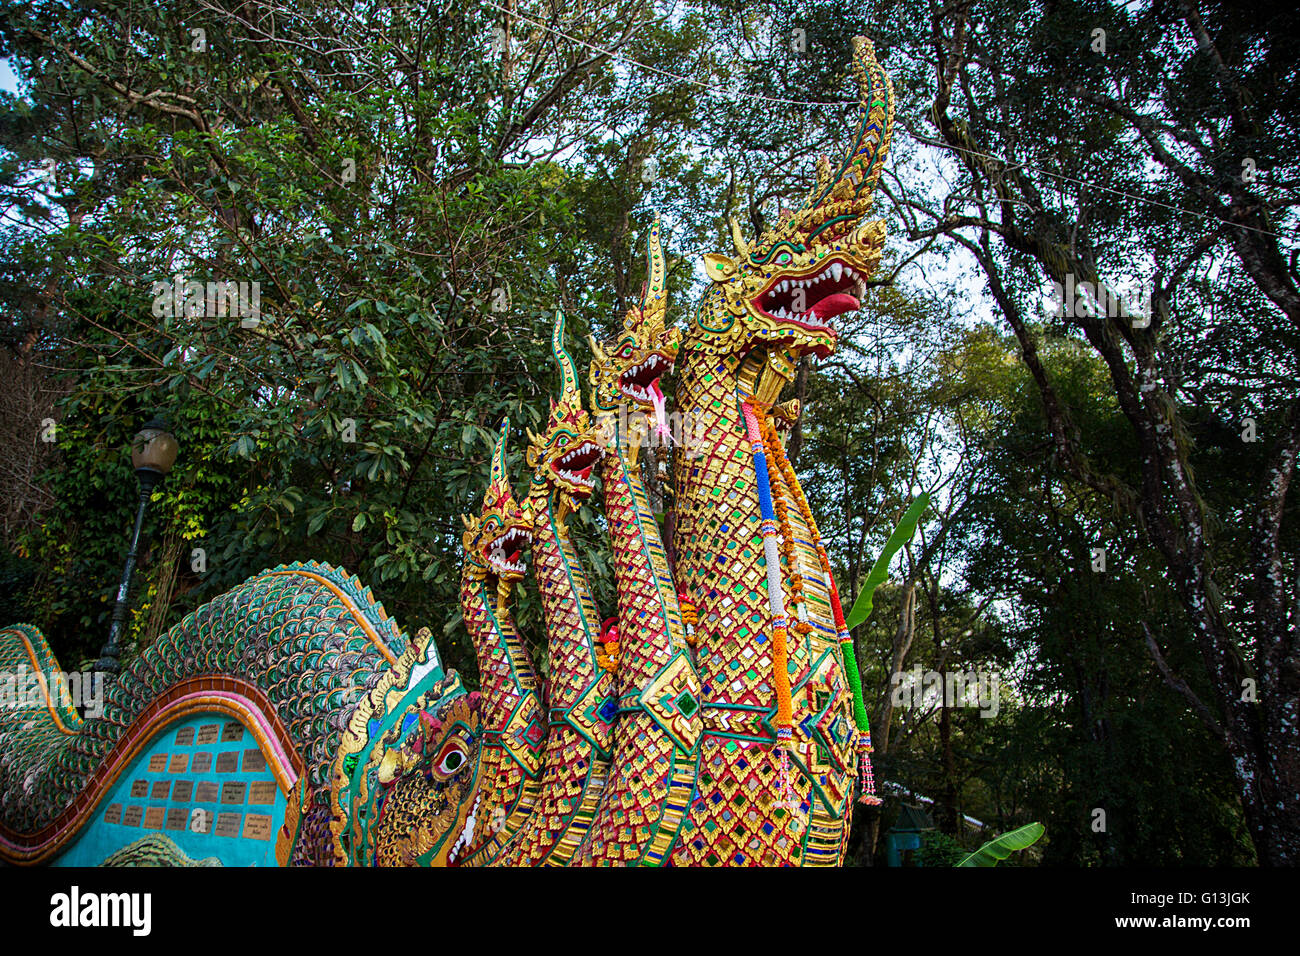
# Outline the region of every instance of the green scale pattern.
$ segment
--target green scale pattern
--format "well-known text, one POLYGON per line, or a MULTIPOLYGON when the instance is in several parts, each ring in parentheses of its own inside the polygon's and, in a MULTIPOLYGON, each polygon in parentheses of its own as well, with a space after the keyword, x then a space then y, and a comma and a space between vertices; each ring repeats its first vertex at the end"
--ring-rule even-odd
MULTIPOLYGON (((366 634, 360 621, 365 620, 397 657, 407 648, 406 638, 369 591, 354 577, 325 563, 310 562, 285 565, 257 575, 192 612, 138 656, 105 691, 103 716, 80 723, 76 735, 60 732, 47 708, 0 712, 0 820, 13 831, 33 833, 49 823, 75 799, 143 710, 158 696, 182 681, 202 676, 231 676, 253 683, 266 697, 306 765, 308 787, 319 790, 327 785, 331 761, 353 709, 390 665, 366 634), (308 573, 331 583, 344 598, 308 573)), ((0 629, 0 672, 31 664, 18 635, 25 635, 46 667, 58 668, 41 633, 29 624, 0 629)))

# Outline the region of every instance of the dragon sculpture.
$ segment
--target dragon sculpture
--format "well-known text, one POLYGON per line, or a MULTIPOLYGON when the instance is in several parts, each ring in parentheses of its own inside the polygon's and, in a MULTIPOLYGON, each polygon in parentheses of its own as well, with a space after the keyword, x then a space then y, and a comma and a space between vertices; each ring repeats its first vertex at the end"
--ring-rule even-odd
POLYGON ((471 693, 441 663, 427 628, 409 639, 357 579, 325 564, 294 564, 263 572, 193 612, 135 659, 107 691, 102 715, 83 720, 47 676, 59 669, 42 635, 27 624, 0 630, 0 673, 30 672, 42 706, 0 712, 0 859, 13 864, 202 865, 838 865, 845 852, 855 795, 874 803, 869 737, 852 648, 824 546, 777 429, 799 410, 778 400, 803 355, 827 356, 835 347, 834 317, 858 306, 884 246, 884 223, 864 220, 889 145, 893 91, 867 39, 854 39, 854 66, 863 108, 851 147, 837 163, 821 159, 806 202, 752 242, 732 220, 734 256, 705 255, 709 287, 684 331, 667 325, 667 270, 657 221, 647 240, 648 280, 614 342, 591 341, 590 414, 559 316, 552 339, 562 383, 544 434, 529 434, 527 496, 516 502, 508 471, 509 422, 501 429, 480 514, 465 518, 461 610, 479 662, 480 690, 471 693), (602 624, 568 530, 579 504, 593 495, 599 480, 617 585, 617 615, 602 624), (512 620, 513 592, 526 578, 528 549, 546 629, 544 682, 512 620), (674 461, 667 494, 669 550, 642 476, 651 445, 674 461), (662 379, 676 374, 677 449, 664 454, 671 432, 662 379))

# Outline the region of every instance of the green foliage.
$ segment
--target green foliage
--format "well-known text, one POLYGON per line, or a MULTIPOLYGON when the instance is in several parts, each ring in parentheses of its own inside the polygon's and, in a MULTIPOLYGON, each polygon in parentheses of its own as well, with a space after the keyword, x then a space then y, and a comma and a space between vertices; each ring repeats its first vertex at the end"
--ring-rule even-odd
POLYGON ((1039 823, 1035 822, 1005 833, 983 845, 978 849, 954 865, 961 867, 992 867, 1009 857, 1012 853, 1024 850, 1035 843, 1044 833, 1044 827, 1039 823))
POLYGON ((929 495, 923 492, 909 507, 888 539, 880 555, 863 585, 846 620, 847 627, 851 629, 869 619, 872 609, 872 597, 877 587, 886 580, 889 565, 897 551, 912 537, 922 514, 929 505, 929 495))
POLYGON ((937 831, 930 831, 923 834, 921 846, 915 853, 915 865, 922 867, 948 867, 956 865, 966 856, 967 852, 957 840, 947 834, 937 831))
POLYGON ((0 550, 0 616, 0 620, 15 622, 28 621, 32 608, 30 593, 37 574, 37 567, 29 560, 0 550))

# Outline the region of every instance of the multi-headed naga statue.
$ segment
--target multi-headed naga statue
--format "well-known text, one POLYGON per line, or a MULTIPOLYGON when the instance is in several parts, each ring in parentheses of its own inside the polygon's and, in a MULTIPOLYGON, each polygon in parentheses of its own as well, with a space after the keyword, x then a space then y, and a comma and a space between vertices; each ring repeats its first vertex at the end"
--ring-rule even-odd
POLYGON ((825 548, 776 426, 799 412, 779 399, 803 354, 826 356, 836 347, 835 317, 858 306, 884 246, 884 223, 865 220, 889 143, 893 92, 867 40, 854 43, 862 112, 850 149, 836 164, 822 158, 806 202, 753 242, 732 222, 735 256, 706 255, 709 287, 684 333, 668 326, 665 265, 656 223, 648 239, 649 281, 616 342, 593 342, 589 411, 558 320, 553 341, 563 383, 544 434, 529 436, 530 485, 518 502, 507 471, 504 426, 480 515, 466 518, 461 608, 479 660, 480 691, 472 693, 442 667, 427 629, 408 639, 356 579, 325 564, 295 564, 264 572, 193 612, 140 655, 109 688, 102 716, 84 721, 44 681, 57 666, 41 633, 24 624, 0 631, 0 671, 33 673, 43 692, 43 707, 0 712, 0 859, 13 863, 114 863, 559 865, 564 864, 837 865, 843 859, 856 795, 871 803, 870 742, 852 648, 825 548), (567 526, 599 480, 619 591, 616 622, 601 622, 567 526), (691 423, 671 476, 672 548, 667 550, 642 480, 642 454, 669 430, 661 378, 676 368, 676 416, 691 423), (525 580, 527 548, 545 613, 546 683, 512 622, 512 591, 525 580))

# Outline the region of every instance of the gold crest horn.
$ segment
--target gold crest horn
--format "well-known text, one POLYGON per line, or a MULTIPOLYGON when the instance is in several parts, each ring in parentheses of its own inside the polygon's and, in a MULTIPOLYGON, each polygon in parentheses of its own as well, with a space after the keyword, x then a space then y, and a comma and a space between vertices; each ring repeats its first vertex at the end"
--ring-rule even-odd
POLYGON ((557 414, 562 418, 567 417, 581 410, 582 398, 575 363, 564 345, 565 316, 562 311, 557 311, 552 340, 552 349, 554 357, 560 367, 562 378, 561 394, 558 402, 553 402, 552 413, 553 420, 557 414))
POLYGON ((815 166, 815 184, 812 191, 812 195, 816 195, 827 189, 831 185, 832 170, 829 157, 824 154, 817 159, 815 166))
POLYGON ((850 147, 842 159, 825 167, 819 161, 816 172, 816 180, 803 211, 807 213, 819 206, 831 202, 855 201, 861 205, 860 214, 870 205, 874 189, 888 152, 894 119, 895 99, 891 79, 877 61, 871 40, 860 36, 853 39, 853 71, 857 82, 862 112, 850 147))
POLYGON ((894 123, 895 99, 891 79, 877 61, 872 43, 867 37, 859 36, 853 39, 854 60, 853 67, 858 85, 862 118, 855 142, 836 178, 851 198, 870 200, 888 152, 894 123))
POLYGON ((740 226, 738 222, 734 216, 729 216, 728 221, 733 243, 739 256, 743 259, 747 257, 751 251, 750 244, 745 238, 740 226))
POLYGON ((657 213, 649 232, 646 245, 647 267, 647 279, 640 306, 641 317, 644 333, 656 338, 664 329, 667 310, 666 263, 661 241, 661 227, 657 213))
POLYGON ((513 492, 510 485, 507 467, 506 448, 509 430, 509 418, 505 417, 501 425, 493 453, 489 483, 485 493, 485 505, 497 504, 506 499, 513 499, 513 492))

